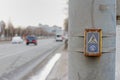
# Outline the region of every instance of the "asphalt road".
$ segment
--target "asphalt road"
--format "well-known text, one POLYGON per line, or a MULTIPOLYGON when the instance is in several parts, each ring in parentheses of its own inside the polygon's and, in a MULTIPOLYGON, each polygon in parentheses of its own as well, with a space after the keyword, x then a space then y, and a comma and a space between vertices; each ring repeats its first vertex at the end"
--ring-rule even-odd
POLYGON ((38 57, 41 56, 42 59, 42 56, 47 55, 44 53, 48 53, 63 43, 59 42, 55 42, 55 40, 53 39, 44 39, 42 40, 38 40, 38 45, 36 46, 32 44, 31 44, 27 46, 25 43, 25 42, 22 44, 13 44, 9 42, 5 43, 0 45, 0 76, 2 76, 11 72, 17 69, 17 68, 26 64, 38 57))

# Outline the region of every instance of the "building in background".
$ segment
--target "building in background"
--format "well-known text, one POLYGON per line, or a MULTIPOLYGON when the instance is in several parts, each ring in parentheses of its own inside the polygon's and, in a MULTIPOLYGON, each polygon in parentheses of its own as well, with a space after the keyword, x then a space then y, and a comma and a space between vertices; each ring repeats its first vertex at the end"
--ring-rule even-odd
POLYGON ((46 31, 50 33, 52 33, 56 34, 57 32, 62 30, 62 28, 58 26, 55 25, 51 27, 52 26, 39 24, 39 27, 46 31))

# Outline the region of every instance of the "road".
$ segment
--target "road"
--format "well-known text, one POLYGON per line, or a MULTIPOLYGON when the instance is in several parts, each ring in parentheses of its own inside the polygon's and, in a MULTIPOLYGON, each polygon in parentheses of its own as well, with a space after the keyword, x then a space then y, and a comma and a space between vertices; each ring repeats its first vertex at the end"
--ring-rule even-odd
MULTIPOLYGON (((14 72, 13 71, 18 69, 18 68, 31 62, 39 57, 39 58, 43 59, 50 54, 52 54, 49 52, 53 51, 63 43, 59 42, 55 42, 55 40, 53 39, 45 39, 41 40, 38 40, 38 45, 36 46, 32 44, 28 45, 29 46, 25 45, 25 41, 23 44, 12 44, 9 42, 5 43, 0 45, 0 76, 2 77, 10 73, 10 72, 14 72)), ((2 80, 6 80, 8 79, 4 79, 2 80)), ((0 80, 2 79, 1 77, 0 80)))

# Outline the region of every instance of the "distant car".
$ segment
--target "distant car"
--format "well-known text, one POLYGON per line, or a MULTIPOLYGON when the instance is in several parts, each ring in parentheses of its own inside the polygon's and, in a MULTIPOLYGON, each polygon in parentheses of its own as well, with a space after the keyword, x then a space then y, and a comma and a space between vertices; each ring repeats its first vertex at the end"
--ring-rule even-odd
POLYGON ((62 35, 56 35, 56 41, 63 41, 63 39, 62 35))
POLYGON ((19 36, 16 36, 12 38, 12 44, 18 44, 23 43, 23 39, 19 36))
POLYGON ((26 39, 26 45, 33 44, 37 45, 37 38, 34 36, 27 36, 26 39))

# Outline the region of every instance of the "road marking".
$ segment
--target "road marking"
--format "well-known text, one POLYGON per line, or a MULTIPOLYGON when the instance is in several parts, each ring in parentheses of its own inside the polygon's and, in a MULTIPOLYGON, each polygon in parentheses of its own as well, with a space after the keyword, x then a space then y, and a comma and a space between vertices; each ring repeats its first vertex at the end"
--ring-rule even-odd
POLYGON ((55 54, 52 58, 43 69, 38 75, 31 77, 31 79, 29 80, 46 80, 47 77, 51 71, 55 64, 59 59, 61 56, 61 55, 62 54, 59 53, 55 54))

